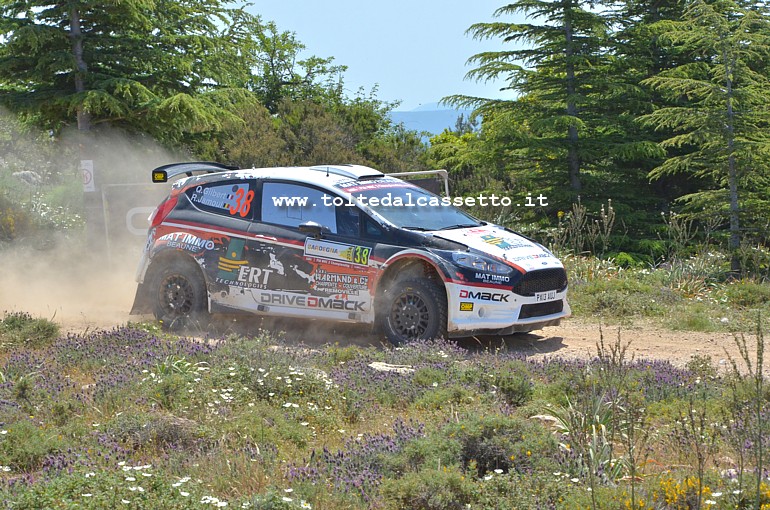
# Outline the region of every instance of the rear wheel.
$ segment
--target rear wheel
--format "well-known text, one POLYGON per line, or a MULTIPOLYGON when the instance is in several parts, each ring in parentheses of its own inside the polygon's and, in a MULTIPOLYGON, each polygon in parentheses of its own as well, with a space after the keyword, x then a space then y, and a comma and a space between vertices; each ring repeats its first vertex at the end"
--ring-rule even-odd
POLYGON ((207 291, 200 270, 194 262, 177 260, 160 269, 154 280, 153 291, 154 316, 168 329, 180 329, 184 327, 197 325, 207 320, 207 291))
POLYGON ((447 304, 445 292, 434 280, 425 279, 396 282, 383 294, 384 303, 381 309, 381 319, 384 332, 389 341, 396 346, 412 340, 437 338, 446 336, 447 312, 447 304))

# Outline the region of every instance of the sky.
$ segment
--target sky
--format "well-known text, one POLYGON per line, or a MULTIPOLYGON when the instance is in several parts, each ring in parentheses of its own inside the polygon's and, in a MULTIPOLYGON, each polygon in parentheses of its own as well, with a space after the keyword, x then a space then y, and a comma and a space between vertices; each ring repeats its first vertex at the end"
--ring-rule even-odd
POLYGON ((367 94, 376 84, 378 88, 376 97, 382 101, 401 101, 397 110, 408 111, 427 103, 434 103, 451 94, 462 94, 493 98, 513 98, 511 91, 501 92, 502 82, 478 83, 463 79, 470 68, 465 61, 477 52, 503 50, 502 40, 477 41, 464 33, 473 23, 493 21, 494 10, 508 3, 503 0, 376 0, 251 0, 250 12, 260 15, 264 21, 274 21, 279 30, 294 32, 298 40, 308 48, 303 56, 334 57, 334 64, 348 66, 343 80, 349 96, 353 96, 361 86, 367 94))

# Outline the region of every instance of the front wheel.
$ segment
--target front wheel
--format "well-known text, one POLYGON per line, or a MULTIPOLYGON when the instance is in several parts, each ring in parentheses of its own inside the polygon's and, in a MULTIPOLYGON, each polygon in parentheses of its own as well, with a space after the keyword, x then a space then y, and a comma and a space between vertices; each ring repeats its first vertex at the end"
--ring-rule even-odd
POLYGON ((447 302, 445 292, 435 281, 426 279, 397 282, 383 294, 384 304, 381 309, 381 319, 384 332, 389 341, 396 346, 412 340, 437 338, 446 336, 447 318, 447 302))
POLYGON ((207 300, 207 294, 206 287, 199 269, 193 262, 175 261, 160 269, 154 281, 154 297, 153 301, 155 317, 163 323, 164 327, 171 329, 178 329, 198 323, 206 318, 207 300))

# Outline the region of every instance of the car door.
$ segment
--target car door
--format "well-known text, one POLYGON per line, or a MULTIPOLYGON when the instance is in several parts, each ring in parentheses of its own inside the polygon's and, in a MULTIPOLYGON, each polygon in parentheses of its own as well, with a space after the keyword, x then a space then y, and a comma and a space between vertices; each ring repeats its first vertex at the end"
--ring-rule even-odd
POLYGON ((227 309, 241 308, 238 298, 244 287, 244 275, 242 269, 249 264, 248 233, 259 199, 256 180, 243 178, 204 182, 185 191, 187 206, 176 210, 174 220, 186 229, 194 232, 205 241, 201 267, 205 273, 208 286, 209 295, 215 311, 219 311, 218 304, 227 309))
POLYGON ((257 310, 283 315, 302 316, 368 322, 372 313, 370 286, 373 265, 370 257, 374 243, 361 241, 357 207, 335 207, 330 199, 334 197, 326 190, 306 184, 267 179, 262 185, 259 216, 250 227, 249 232, 264 254, 263 268, 269 272, 265 278, 266 287, 254 293, 257 310), (317 237, 301 232, 300 225, 313 222, 323 227, 323 233, 317 237))

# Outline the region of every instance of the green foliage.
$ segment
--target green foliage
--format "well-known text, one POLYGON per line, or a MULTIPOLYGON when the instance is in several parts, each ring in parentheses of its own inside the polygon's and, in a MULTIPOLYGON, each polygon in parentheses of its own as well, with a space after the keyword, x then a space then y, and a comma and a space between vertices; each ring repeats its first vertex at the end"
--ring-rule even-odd
POLYGON ((58 509, 73 508, 91 509, 118 508, 125 506, 140 508, 160 508, 178 510, 194 508, 210 508, 221 500, 205 494, 194 482, 182 484, 165 479, 151 472, 150 466, 144 469, 127 471, 114 469, 91 471, 80 470, 54 478, 46 483, 28 485, 20 483, 10 494, 6 502, 14 508, 29 510, 44 508, 58 509))
MULTIPOLYGON (((713 2, 694 0, 688 4, 681 21, 661 23, 662 36, 684 53, 694 55, 697 60, 659 73, 643 82, 678 104, 661 108, 638 119, 645 125, 658 129, 671 129, 673 135, 662 142, 660 146, 673 153, 651 173, 652 177, 682 173, 706 180, 707 184, 697 191, 679 198, 700 211, 705 207, 729 219, 730 249, 737 250, 740 244, 740 226, 754 223, 753 217, 739 214, 743 201, 763 201, 770 176, 767 171, 767 151, 770 141, 765 128, 770 119, 764 106, 769 101, 767 69, 770 54, 769 23, 765 6, 744 5, 735 1, 713 2)), ((733 257, 732 270, 740 270, 738 258, 733 257)))
POLYGON ((255 35, 254 46, 252 50, 256 68, 249 84, 249 89, 255 92, 261 103, 271 114, 276 114, 284 100, 303 101, 307 100, 320 101, 338 96, 342 88, 342 73, 346 70, 345 66, 332 66, 333 58, 312 57, 303 60, 298 57, 306 48, 296 37, 294 33, 280 32, 274 23, 268 22, 255 35))
POLYGON ((672 304, 677 302, 677 298, 671 292, 653 285, 632 279, 615 279, 611 280, 594 280, 581 287, 577 299, 572 300, 576 311, 581 314, 621 317, 634 316, 659 316, 672 304))
POLYGON ((243 167, 296 166, 318 164, 318 162, 341 162, 369 165, 387 172, 394 172, 426 169, 421 160, 426 149, 418 133, 406 130, 401 126, 393 126, 388 116, 389 112, 396 105, 377 100, 373 94, 366 96, 360 94, 350 100, 338 95, 285 98, 275 105, 275 112, 271 114, 267 107, 256 105, 244 108, 240 115, 243 122, 232 123, 216 134, 207 134, 205 138, 191 138, 188 144, 190 149, 211 159, 221 159, 243 167))
POLYGON ((455 468, 428 469, 414 473, 409 473, 399 479, 386 481, 383 485, 382 492, 388 508, 398 509, 409 508, 417 508, 427 510, 462 510, 474 500, 474 484, 455 468))
POLYGON ((523 363, 513 362, 501 366, 494 378, 494 385, 507 404, 514 406, 522 406, 529 402, 533 395, 533 391, 534 383, 526 367, 523 363))
MULTIPOLYGON (((369 508, 644 508, 694 504, 699 496, 715 508, 750 508, 756 501, 767 502, 770 489, 756 474, 767 463, 765 450, 745 446, 764 441, 769 429, 766 380, 763 376, 764 326, 756 320, 752 336, 735 338, 740 355, 726 376, 704 356, 695 356, 684 368, 653 360, 632 360, 628 342, 605 343, 601 330, 595 359, 523 358, 514 352, 467 350, 446 342, 415 343, 398 350, 336 346, 313 349, 285 343, 263 332, 256 338, 229 337, 209 344, 130 328, 69 336, 40 347, 12 346, 0 372, 0 498, 11 508, 104 508, 108 507, 189 508, 237 507, 294 509, 369 508), (167 380, 176 380, 168 409, 162 408, 153 393, 167 380), (369 372, 372 360, 413 367, 414 372, 369 372), (718 462, 723 456, 735 459, 726 472, 718 462), (537 401, 527 400, 532 379, 537 401), (523 393, 526 406, 512 407, 523 393), (375 400, 380 388, 391 398, 375 400)), ((652 277, 640 271, 622 277, 652 277)))
POLYGON ((768 285, 750 281, 737 281, 726 286, 725 293, 729 302, 735 306, 744 307, 754 307, 765 304, 770 302, 770 289, 768 285))
POLYGON ((105 5, 82 2, 72 5, 54 4, 45 0, 3 4, 0 14, 0 32, 5 37, 0 52, 0 101, 12 110, 21 113, 47 128, 58 129, 77 120, 80 130, 104 122, 151 134, 159 139, 176 140, 183 131, 206 129, 234 116, 232 107, 246 97, 242 88, 254 63, 249 51, 254 33, 260 31, 258 20, 241 9, 229 8, 227 2, 190 2, 183 4, 168 0, 151 3, 140 0, 105 5))
POLYGON ((31 314, 24 312, 6 312, 4 317, 0 322, 0 345, 7 344, 19 346, 22 345, 34 348, 39 348, 48 345, 58 337, 59 333, 59 326, 50 320, 41 318, 34 318, 31 314))
POLYGON ((206 446, 206 430, 197 423, 191 420, 169 414, 161 413, 126 412, 122 413, 111 420, 106 426, 107 433, 121 444, 132 450, 145 449, 149 451, 168 448, 196 451, 206 446))
POLYGON ((15 471, 32 471, 41 469, 43 462, 47 456, 60 450, 64 445, 61 438, 37 424, 29 420, 24 419, 3 427, 7 431, 0 440, 0 456, 3 460, 3 464, 8 466, 15 471))
POLYGON ((510 418, 498 415, 489 415, 470 418, 446 427, 445 433, 460 443, 461 453, 460 460, 464 468, 475 472, 476 476, 481 477, 496 470, 504 472, 515 471, 523 473, 533 469, 546 469, 555 467, 554 463, 558 454, 557 443, 552 435, 538 423, 517 418, 510 418))

